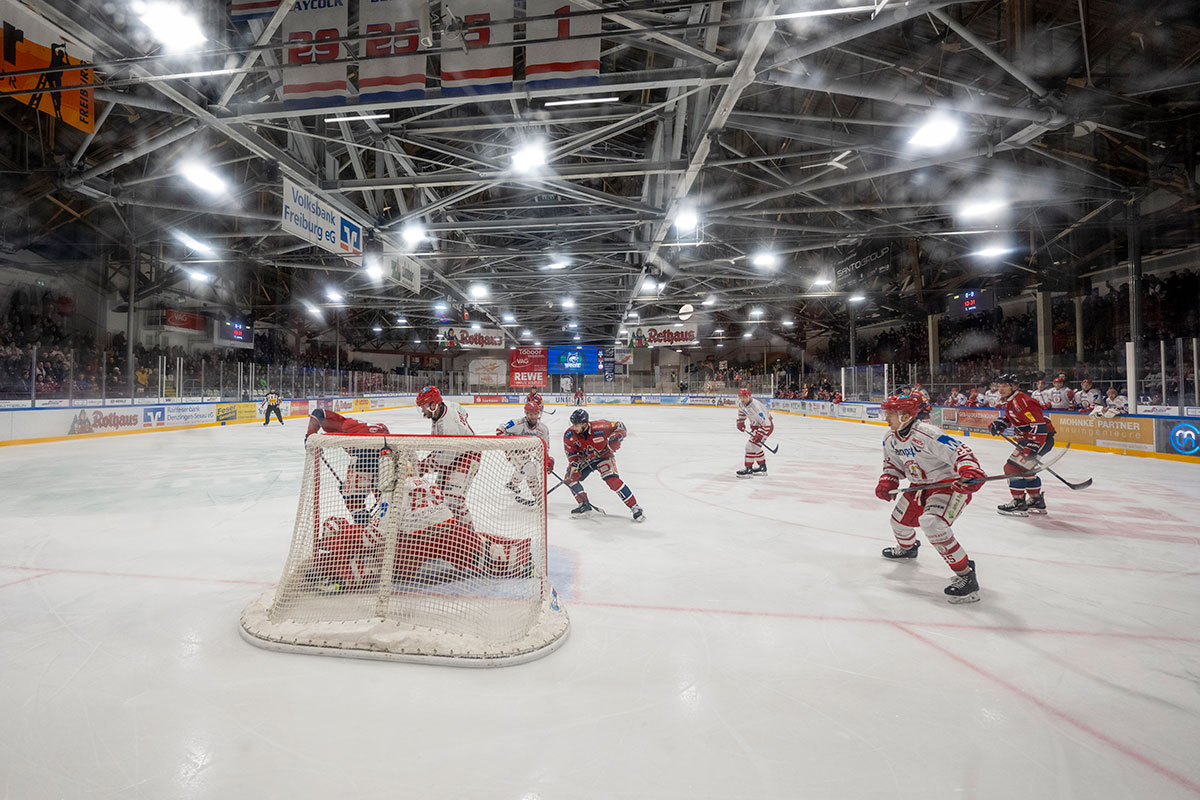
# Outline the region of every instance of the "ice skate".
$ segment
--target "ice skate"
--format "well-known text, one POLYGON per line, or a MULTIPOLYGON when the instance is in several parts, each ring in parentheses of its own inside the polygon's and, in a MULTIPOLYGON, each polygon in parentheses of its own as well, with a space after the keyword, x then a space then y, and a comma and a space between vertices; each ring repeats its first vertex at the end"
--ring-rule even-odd
POLYGON ((757 472, 753 466, 748 466, 743 469, 736 471, 735 474, 738 478, 749 478, 753 476, 757 472))
POLYGON ((1027 509, 1030 514, 1036 514, 1045 515, 1047 511, 1045 500, 1045 496, 1041 493, 1036 495, 1030 495, 1027 504, 1027 509))
POLYGON ((977 581, 974 561, 968 561, 969 571, 963 575, 956 576, 955 580, 943 590, 948 597, 948 602, 955 604, 979 602, 979 585, 977 581))
POLYGON ((914 559, 918 557, 918 552, 920 544, 920 540, 915 540, 912 547, 906 549, 898 546, 883 548, 882 554, 885 558, 894 559, 914 559))
POLYGON ((763 464, 753 469, 753 473, 755 474, 764 476, 767 475, 767 465, 763 464))
POLYGON ((641 523, 645 521, 645 515, 643 510, 640 506, 635 504, 631 508, 633 519, 636 522, 641 523))
POLYGON ((537 504, 537 501, 534 499, 525 498, 518 495, 516 498, 517 502, 525 506, 533 506, 537 504))
POLYGON ((1001 505, 997 507, 998 513, 1002 515, 1024 517, 1028 517, 1028 508, 1024 498, 1015 498, 1009 503, 1001 505))
POLYGON ((571 510, 572 519, 581 519, 589 517, 596 509, 586 500, 579 504, 576 508, 571 510))

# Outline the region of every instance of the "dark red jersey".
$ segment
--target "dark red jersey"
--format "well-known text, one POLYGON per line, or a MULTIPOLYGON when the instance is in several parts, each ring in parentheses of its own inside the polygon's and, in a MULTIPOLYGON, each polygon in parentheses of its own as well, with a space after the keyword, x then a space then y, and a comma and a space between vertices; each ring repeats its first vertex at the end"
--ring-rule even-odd
POLYGON ((320 431, 325 433, 353 435, 384 434, 391 434, 386 425, 379 423, 367 424, 329 410, 317 409, 310 416, 306 436, 320 431))
POLYGON ((564 434, 564 449, 571 463, 586 463, 600 457, 612 455, 628 433, 622 421, 611 422, 604 420, 591 420, 587 433, 578 433, 569 428, 564 434))
POLYGON ((1005 419, 1014 427, 1018 441, 1027 442, 1036 442, 1039 446, 1045 443, 1048 436, 1055 433, 1054 427, 1044 414, 1042 406, 1028 394, 1017 390, 1002 404, 1000 418, 1005 419))

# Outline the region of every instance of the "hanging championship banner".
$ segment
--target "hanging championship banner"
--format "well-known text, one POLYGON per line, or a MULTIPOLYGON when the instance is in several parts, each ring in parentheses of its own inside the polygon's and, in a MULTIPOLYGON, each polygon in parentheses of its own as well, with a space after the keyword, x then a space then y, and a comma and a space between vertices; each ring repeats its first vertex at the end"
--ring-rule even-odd
POLYGON ((443 17, 442 47, 454 49, 441 55, 442 95, 448 97, 511 91, 513 79, 513 24, 488 24, 496 20, 509 20, 514 16, 513 0, 467 0, 462 5, 454 4, 453 11, 463 25, 462 31, 446 32, 448 18, 443 17))
POLYGON ((94 132, 94 104, 92 90, 93 75, 90 66, 93 59, 93 51, 68 36, 62 31, 14 0, 0 0, 0 20, 2 27, 0 42, 0 84, 6 92, 28 90, 29 94, 10 95, 11 98, 72 127, 89 134, 94 132), (7 73, 48 70, 39 74, 11 75, 7 73), (75 91, 59 91, 62 87, 85 86, 75 91), (78 64, 79 69, 64 69, 78 64))
POLYGON ((347 36, 348 21, 347 0, 298 0, 282 24, 288 70, 284 69, 283 100, 288 108, 308 108, 344 105, 347 97, 347 67, 345 61, 337 61, 346 54, 338 40, 347 36))
POLYGON ((359 224, 347 218, 331 206, 284 177, 281 225, 282 229, 333 253, 348 256, 361 255, 362 239, 362 230, 359 224))
POLYGON ((602 17, 598 14, 576 18, 566 17, 568 13, 584 10, 580 5, 556 0, 526 0, 526 17, 555 16, 559 19, 533 20, 526 23, 526 40, 556 39, 561 40, 539 44, 529 44, 525 46, 526 88, 556 88, 599 84, 600 39, 573 40, 568 37, 600 34, 602 17))
POLYGON ((273 16, 279 4, 279 0, 231 0, 231 19, 235 22, 245 22, 252 19, 268 18, 273 16))
POLYGON ((426 57, 419 53, 422 21, 428 29, 429 3, 425 0, 368 0, 359 4, 359 32, 366 37, 362 43, 359 64, 359 101, 363 103, 420 99, 425 96, 425 79, 426 57))

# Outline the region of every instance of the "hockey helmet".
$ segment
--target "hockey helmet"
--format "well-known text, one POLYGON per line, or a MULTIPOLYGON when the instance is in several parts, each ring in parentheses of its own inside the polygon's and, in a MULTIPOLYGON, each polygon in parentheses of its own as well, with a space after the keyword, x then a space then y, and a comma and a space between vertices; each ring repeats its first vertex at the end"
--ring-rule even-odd
POLYGON ((1052 382, 1057 385, 1058 384, 1064 384, 1066 379, 1063 375, 1058 375, 1054 377, 1052 382))
POLYGON ((540 416, 543 410, 543 407, 541 403, 530 400, 525 403, 524 408, 524 413, 527 419, 536 416, 540 416))
POLYGON ((573 426, 579 424, 585 424, 589 423, 589 416, 586 409, 578 408, 570 415, 570 424, 573 426))
POLYGON ((881 404, 881 409, 885 411, 894 410, 912 417, 916 417, 920 409, 921 403, 918 398, 910 395, 892 395, 885 399, 881 404))
POLYGON ((438 388, 434 386, 430 385, 421 389, 417 395, 416 400, 416 406, 421 407, 432 405, 439 405, 443 403, 443 399, 438 388))
POLYGON ((1092 383, 1091 379, 1087 377, 1084 377, 1081 381, 1081 385, 1086 386, 1090 386, 1092 383))
POLYGON ((1021 382, 1016 375, 1011 373, 1006 373, 997 376, 994 382, 997 384, 1008 384, 1018 388, 1021 382))
POLYGON ((745 405, 747 403, 752 399, 752 391, 748 388, 740 388, 737 395, 739 404, 745 405))

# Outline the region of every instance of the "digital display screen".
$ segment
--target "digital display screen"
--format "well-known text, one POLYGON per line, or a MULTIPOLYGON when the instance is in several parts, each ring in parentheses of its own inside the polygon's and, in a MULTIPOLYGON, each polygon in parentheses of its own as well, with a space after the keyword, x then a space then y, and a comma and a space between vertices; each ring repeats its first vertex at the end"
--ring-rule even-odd
POLYGON ((253 348, 253 325, 229 321, 222 322, 218 320, 215 324, 214 343, 220 345, 231 345, 236 347, 253 348))
POLYGON ((578 373, 587 374, 594 374, 603 370, 599 348, 594 346, 560 347, 548 347, 548 372, 552 374, 578 373))
POLYGON ((951 314, 962 317, 975 315, 981 312, 995 310, 995 296, 991 291, 983 290, 967 290, 961 293, 952 296, 948 309, 951 314))

